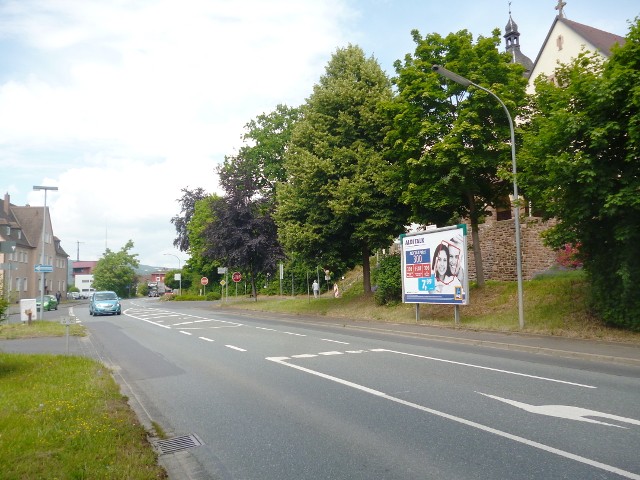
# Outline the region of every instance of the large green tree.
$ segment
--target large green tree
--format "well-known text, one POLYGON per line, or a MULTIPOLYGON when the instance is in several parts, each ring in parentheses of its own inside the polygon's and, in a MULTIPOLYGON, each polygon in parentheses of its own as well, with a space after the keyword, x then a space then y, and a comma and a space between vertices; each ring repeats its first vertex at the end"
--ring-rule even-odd
POLYGON ((134 246, 132 240, 128 240, 126 244, 119 251, 115 252, 107 248, 102 257, 98 261, 93 272, 94 279, 93 286, 96 290, 110 290, 115 292, 121 297, 130 296, 131 292, 135 292, 136 275, 135 270, 139 265, 136 254, 129 253, 134 246))
POLYGON ((604 63, 598 55, 583 53, 573 62, 556 70, 553 83, 542 77, 536 81, 535 112, 526 135, 521 165, 528 194, 536 207, 544 209, 548 216, 558 218, 558 224, 548 232, 546 238, 551 246, 559 247, 566 243, 578 244, 585 270, 590 274, 594 306, 608 323, 640 330, 640 296, 637 289, 640 284, 640 21, 636 19, 622 47, 614 48, 612 56, 604 63))
POLYGON ((463 86, 445 79, 432 71, 432 65, 438 64, 492 91, 503 100, 513 118, 517 118, 526 102, 525 88, 527 82, 523 75, 523 67, 513 63, 510 54, 499 52, 500 32, 496 28, 489 37, 479 36, 475 42, 472 34, 465 30, 442 37, 436 33, 422 37, 417 30, 412 32, 416 48, 413 55, 406 55, 404 62, 395 61, 397 77, 393 80, 399 90, 395 105, 394 128, 387 137, 395 156, 405 164, 402 200, 412 209, 412 221, 424 224, 432 223, 442 225, 459 222, 462 217, 469 220, 472 232, 477 282, 482 287, 484 278, 478 226, 490 212, 489 207, 508 207, 511 179, 511 155, 509 123, 501 106, 492 96, 481 90, 463 86))
POLYGON ((307 259, 310 265, 320 265, 335 272, 361 263, 363 267, 363 280, 365 294, 371 291, 369 258, 373 250, 388 246, 392 238, 402 232, 406 217, 398 200, 399 195, 392 180, 393 163, 384 157, 384 138, 389 128, 389 122, 384 107, 393 99, 389 80, 374 58, 366 58, 361 48, 352 45, 337 50, 330 60, 323 75, 302 108, 302 118, 296 123, 285 159, 286 180, 278 185, 276 219, 279 229, 279 235, 286 251, 307 259))

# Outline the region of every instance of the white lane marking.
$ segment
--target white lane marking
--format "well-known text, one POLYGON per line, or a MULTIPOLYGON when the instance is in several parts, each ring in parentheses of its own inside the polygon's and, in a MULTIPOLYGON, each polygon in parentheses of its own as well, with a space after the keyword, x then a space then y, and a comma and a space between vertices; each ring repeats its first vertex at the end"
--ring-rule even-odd
POLYGON ((367 352, 369 350, 347 350, 346 353, 356 354, 363 353, 367 352))
POLYGON ((166 325, 163 325, 159 323, 143 318, 135 316, 129 313, 128 314, 128 310, 126 310, 123 313, 131 318, 137 319, 166 329, 171 329, 171 327, 166 325))
POLYGON ((347 345, 349 345, 349 343, 335 340, 329 339, 322 339, 320 340, 325 341, 335 343, 347 345))
POLYGON ((383 349, 372 349, 373 352, 386 352, 409 356, 431 360, 446 363, 481 369, 491 371, 530 378, 552 382, 576 386, 584 388, 596 389, 597 387, 589 385, 580 384, 578 383, 560 380, 546 377, 542 377, 528 374, 482 366, 438 358, 409 353, 383 349))
POLYGON ((626 429, 624 426, 594 420, 586 417, 598 417, 605 418, 635 425, 640 425, 640 421, 633 419, 605 413, 578 407, 565 405, 532 405, 521 402, 479 392, 475 392, 485 396, 503 402, 531 413, 590 423, 626 429))
POLYGON ((364 392, 396 403, 440 417, 505 438, 535 448, 566 458, 635 480, 640 480, 640 475, 634 473, 559 449, 506 432, 472 421, 401 399, 384 393, 380 391, 320 372, 296 365, 284 362, 289 358, 285 357, 266 357, 267 360, 317 376, 364 392))
POLYGON ((309 354, 302 354, 298 355, 293 355, 290 357, 295 358, 313 358, 318 356, 319 355, 309 354))
POLYGON ((225 345, 225 347, 229 347, 228 348, 243 352, 245 352, 248 350, 242 349, 242 348, 231 345, 225 345))
POLYGON ((192 335, 192 333, 180 330, 179 332, 186 335, 190 335, 188 336, 192 335))
POLYGON ((202 336, 197 338, 210 342, 214 342, 214 340, 206 337, 202 337, 202 336))
POLYGON ((304 337, 306 337, 306 335, 297 333, 289 332, 285 332, 287 331, 283 332, 284 333, 290 335, 304 337))
POLYGON ((333 351, 329 351, 327 352, 319 352, 318 355, 327 356, 338 355, 342 355, 343 353, 344 352, 333 351))
POLYGON ((261 327, 254 327, 257 329, 268 331, 275 331, 277 330, 269 328, 261 327))

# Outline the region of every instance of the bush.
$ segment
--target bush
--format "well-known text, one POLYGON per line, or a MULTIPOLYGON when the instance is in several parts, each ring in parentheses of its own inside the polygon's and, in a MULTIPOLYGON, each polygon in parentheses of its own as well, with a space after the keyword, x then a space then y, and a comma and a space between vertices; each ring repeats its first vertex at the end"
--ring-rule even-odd
POLYGON ((399 255, 392 255, 383 258, 380 262, 379 266, 373 271, 373 278, 375 287, 374 298, 378 305, 392 305, 398 303, 402 300, 401 259, 399 255))

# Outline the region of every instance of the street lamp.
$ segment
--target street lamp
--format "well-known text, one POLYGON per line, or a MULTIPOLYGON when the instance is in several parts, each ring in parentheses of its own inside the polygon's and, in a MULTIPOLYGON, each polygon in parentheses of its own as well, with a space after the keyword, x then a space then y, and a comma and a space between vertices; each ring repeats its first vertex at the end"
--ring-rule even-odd
MULTIPOLYGON (((45 233, 46 225, 47 191, 57 191, 59 187, 37 186, 33 186, 33 190, 38 191, 44 190, 43 224, 42 229, 42 242, 41 263, 41 267, 45 265, 45 233)), ((41 271, 41 302, 40 315, 39 319, 43 319, 44 307, 45 276, 45 271, 41 271)))
POLYGON ((509 123, 511 139, 512 172, 513 176, 513 192, 515 203, 515 230, 516 252, 517 271, 518 293, 519 325, 521 329, 524 328, 523 291, 522 278, 522 267, 521 256, 520 233, 519 202, 518 189, 516 175, 517 171, 516 166, 515 139, 513 120, 504 102, 493 92, 473 82, 468 79, 446 69, 439 65, 433 65, 431 70, 465 87, 473 86, 488 93, 492 96, 501 104, 508 119, 509 123))
POLYGON ((164 255, 172 256, 176 258, 178 260, 180 273, 179 284, 179 295, 181 295, 181 262, 180 258, 177 255, 166 253, 164 255))

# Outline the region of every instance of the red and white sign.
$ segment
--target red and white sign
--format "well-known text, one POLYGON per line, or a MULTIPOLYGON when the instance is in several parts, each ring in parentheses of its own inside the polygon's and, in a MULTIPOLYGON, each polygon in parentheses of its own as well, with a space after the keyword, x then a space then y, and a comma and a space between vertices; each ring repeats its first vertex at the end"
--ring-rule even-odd
POLYGON ((208 283, 208 278, 206 277, 202 277, 200 282, 201 282, 202 285, 207 285, 208 283))
POLYGON ((240 272, 235 272, 232 274, 232 278, 233 282, 237 283, 241 281, 242 277, 240 272))

